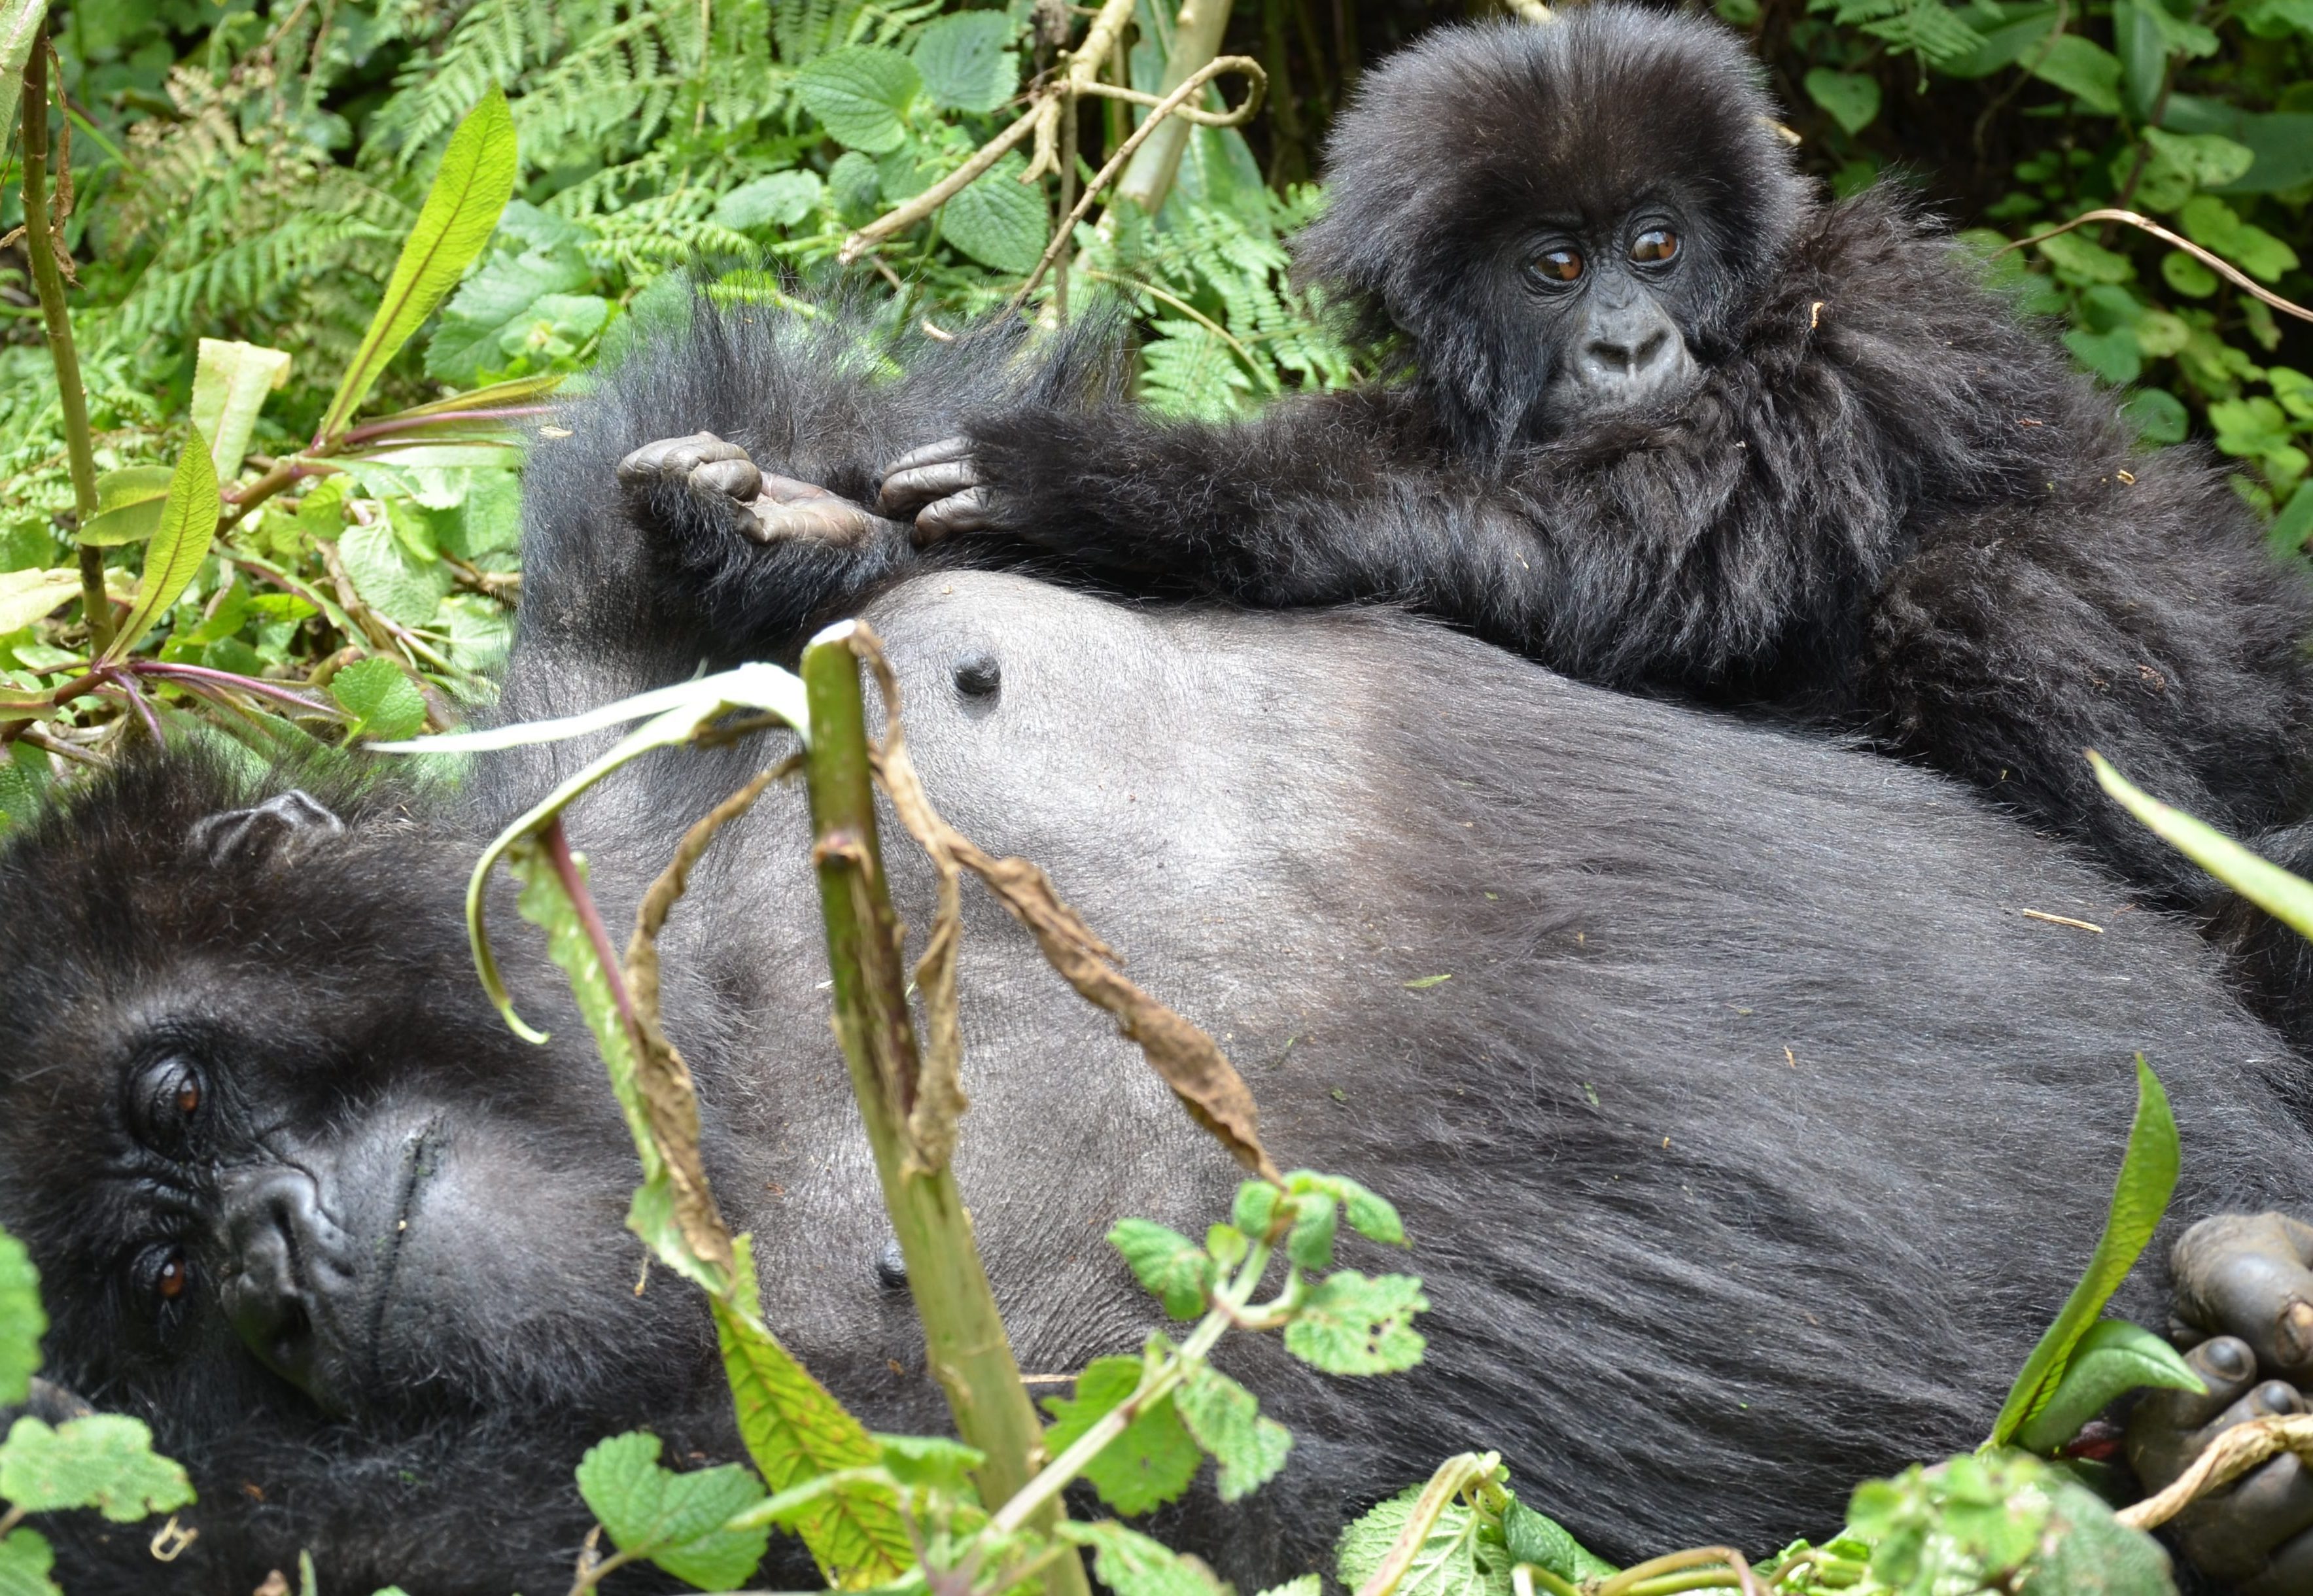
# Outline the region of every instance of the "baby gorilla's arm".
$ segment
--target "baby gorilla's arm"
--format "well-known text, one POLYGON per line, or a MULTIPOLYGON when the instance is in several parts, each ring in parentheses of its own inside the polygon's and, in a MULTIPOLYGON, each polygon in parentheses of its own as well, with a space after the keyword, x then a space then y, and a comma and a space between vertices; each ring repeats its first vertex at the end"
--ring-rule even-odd
MULTIPOLYGON (((2156 1391, 2140 1402, 2128 1425, 2129 1457, 2147 1491, 2162 1489, 2184 1471, 2220 1433, 2251 1419, 2307 1411, 2300 1384, 2313 1380, 2313 1226, 2282 1215, 2222 1215, 2199 1223, 2177 1241, 2172 1256, 2177 1293, 2172 1334, 2180 1343, 2194 1343, 2185 1359, 2209 1388, 2205 1395, 2168 1390, 2156 1391)), ((2251 1596, 2298 1596, 2313 1588, 2313 1469, 2286 1453, 2186 1508, 2170 1525, 2184 1555, 2202 1572, 2251 1596)))

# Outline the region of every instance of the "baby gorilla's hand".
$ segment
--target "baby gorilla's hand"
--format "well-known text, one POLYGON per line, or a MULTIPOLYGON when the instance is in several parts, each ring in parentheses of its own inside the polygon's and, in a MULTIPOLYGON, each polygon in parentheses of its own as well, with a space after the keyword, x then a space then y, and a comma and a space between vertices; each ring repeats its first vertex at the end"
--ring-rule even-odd
MULTIPOLYGON (((2218 1215, 2194 1226, 2177 1244, 2172 1257, 2177 1294, 2171 1334, 2192 1347, 2185 1359, 2209 1388, 2207 1394, 2158 1390, 2138 1404, 2126 1433, 2130 1459, 2148 1493, 2167 1486, 2221 1432, 2252 1419, 2307 1410, 2297 1383, 2313 1373, 2313 1228, 2280 1214, 2218 1215)), ((2313 1590, 2313 1469, 2286 1453, 2185 1509, 2170 1525, 2185 1557, 2201 1571, 2252 1596, 2300 1596, 2313 1590)))
POLYGON ((919 547, 953 534, 1005 530, 993 504, 993 497, 966 438, 954 437, 909 452, 886 468, 876 506, 886 516, 914 519, 914 540, 919 547))
POLYGON ((740 447, 703 431, 685 437, 660 440, 636 450, 620 462, 617 475, 638 518, 647 524, 665 518, 653 513, 655 495, 670 484, 686 490, 689 504, 728 530, 761 545, 790 540, 848 547, 900 530, 895 524, 815 485, 761 471, 740 447))

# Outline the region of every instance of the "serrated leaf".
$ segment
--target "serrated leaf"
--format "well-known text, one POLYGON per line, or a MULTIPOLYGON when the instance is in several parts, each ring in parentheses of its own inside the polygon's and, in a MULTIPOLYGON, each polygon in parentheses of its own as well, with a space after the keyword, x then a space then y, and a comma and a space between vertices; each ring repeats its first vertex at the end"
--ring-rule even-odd
POLYGON ((1240 1183, 1233 1203, 1232 1223, 1249 1238, 1264 1239, 1273 1221, 1279 1201, 1283 1195, 1274 1183, 1261 1179, 1252 1179, 1240 1183))
POLYGON ((455 578, 450 569, 437 561, 421 563, 408 553, 404 540, 396 537, 390 518, 380 518, 368 524, 347 527, 339 543, 339 553, 355 589, 370 606, 404 627, 430 625, 455 578))
POLYGON ((257 418, 268 394, 286 385, 293 357, 285 351, 243 342, 199 338, 198 358, 190 404, 190 418, 197 431, 209 441, 214 467, 220 481, 232 481, 240 469, 257 418))
POLYGON ((2168 1101, 2158 1079, 2140 1054, 2136 1061, 2138 1100, 2106 1223, 2086 1270, 2056 1318, 2027 1357, 1995 1420, 1990 1441, 2001 1445, 2048 1405, 2077 1347, 2157 1228, 2175 1188, 2180 1166, 2179 1142, 2168 1101))
POLYGON ((1361 1185, 1344 1177, 1334 1177, 1341 1189, 1347 1221, 1359 1234, 1375 1242, 1403 1247, 1408 1245, 1399 1213, 1389 1201, 1361 1185))
MULTIPOLYGON (((1394 1586, 1394 1596, 1510 1596, 1510 1564, 1505 1549, 1481 1542, 1479 1515, 1460 1501, 1447 1503, 1429 1526, 1412 1561, 1394 1586)), ((1378 1572, 1412 1519, 1427 1488, 1417 1485, 1376 1505, 1345 1529, 1337 1546, 1336 1575, 1350 1591, 1359 1591, 1378 1572)))
POLYGON ((316 430, 324 439, 341 430, 391 360, 450 290, 488 241, 513 191, 518 166, 515 132, 505 92, 495 84, 454 130, 411 233, 405 241, 382 300, 316 430))
POLYGON ((937 18, 926 25, 910 54, 927 93, 942 107, 972 112, 990 112, 1009 100, 1018 85, 1018 56, 1007 48, 1018 29, 1007 11, 962 11, 937 18))
MULTIPOLYGON (((1088 1465, 1083 1474, 1104 1502, 1122 1513, 1139 1514, 1180 1496, 1192 1481, 1203 1455, 1184 1429, 1169 1394, 1138 1415, 1088 1465)), ((1140 1381, 1144 1364, 1139 1358, 1110 1357, 1095 1360, 1078 1377, 1073 1399, 1046 1398, 1042 1405, 1056 1421, 1046 1435, 1046 1451, 1055 1458, 1131 1395, 1140 1381)))
POLYGON ((800 170, 776 172, 752 180, 725 194, 717 203, 712 218, 717 224, 738 232, 764 225, 788 227, 801 221, 818 206, 823 182, 815 172, 800 170))
POLYGON ((37 1272, 24 1246, 4 1232, 0 1230, 0 1407, 22 1402, 28 1394, 30 1379, 40 1367, 40 1343, 48 1324, 39 1296, 37 1272))
POLYGON ((660 1467, 661 1439, 648 1433, 632 1433, 602 1442, 585 1454, 576 1473, 581 1495, 620 1550, 646 1558, 690 1584, 708 1590, 728 1590, 742 1585, 760 1563, 768 1545, 769 1527, 726 1531, 724 1523, 766 1495, 761 1483, 744 1469, 730 1464, 679 1474, 660 1467))
POLYGON ((921 83, 917 67, 908 57, 893 49, 872 46, 855 46, 832 51, 807 64, 796 75, 796 88, 803 102, 833 139, 852 150, 881 154, 899 147, 907 136, 901 114, 912 101, 921 83))
POLYGON ((27 1513, 92 1508, 114 1522, 128 1523, 192 1503, 195 1494, 183 1468, 153 1451, 150 1430, 141 1421, 121 1415, 97 1414, 73 1419, 56 1428, 30 1415, 17 1419, 0 1446, 0 1498, 27 1513))
POLYGON ((1118 1221, 1106 1238, 1121 1255, 1140 1284, 1162 1302, 1167 1312, 1176 1319, 1191 1319, 1203 1311, 1212 1267, 1210 1258, 1186 1237, 1156 1223, 1133 1217, 1118 1221))
POLYGON ((1513 1498, 1507 1505, 1502 1520, 1506 1546, 1514 1563, 1531 1563, 1570 1583, 1611 1576, 1619 1570, 1587 1549, 1561 1525, 1513 1498))
POLYGON ((393 661, 374 657, 353 662, 340 670, 330 680, 330 691, 339 706, 356 719, 353 732, 388 741, 414 735, 423 727, 427 709, 420 690, 393 661))
POLYGON ((64 1596, 59 1588, 49 1576, 54 1565, 53 1551, 45 1538, 31 1529, 19 1529, 0 1540, 0 1596, 64 1596))
POLYGON ((1025 273, 1034 267, 1050 241, 1049 220, 1042 189, 1018 181, 1027 163, 1016 152, 1006 154, 989 171, 947 201, 940 212, 943 236, 969 257, 1000 272, 1025 273))
POLYGON ((1291 1200, 1298 1213, 1286 1241, 1288 1259, 1307 1271, 1319 1271, 1331 1267, 1338 1225, 1338 1202, 1331 1192, 1311 1191, 1296 1194, 1291 1200))
POLYGON ((1420 1358, 1427 1342, 1409 1323, 1412 1315, 1429 1307, 1416 1277, 1393 1274, 1368 1278, 1356 1270, 1340 1270, 1319 1284, 1284 1329, 1287 1351, 1326 1372, 1349 1376, 1392 1372, 1412 1367, 1420 1358))
POLYGON ((570 251, 532 251, 516 257, 501 256, 488 262, 465 281, 451 299, 427 346, 425 364, 427 374, 453 382, 471 383, 484 369, 502 366, 501 342, 507 331, 524 319, 539 298, 585 287, 591 277, 583 261, 570 251))
POLYGON ((1064 1521, 1055 1528, 1059 1538, 1093 1550, 1095 1574, 1117 1596, 1226 1596, 1226 1589, 1200 1561, 1174 1553, 1157 1542, 1113 1521, 1079 1523, 1064 1521))
POLYGON ((213 541, 222 503, 217 478, 207 444, 196 434, 189 442, 174 470, 159 526, 147 547, 138 595, 103 656, 109 662, 123 659, 174 603, 198 570, 213 541))
POLYGON ((2028 1451, 2046 1453, 2072 1441, 2086 1423, 2126 1392, 2148 1386, 2205 1392, 2204 1383, 2168 1341, 2142 1327, 2123 1320, 2102 1320, 2080 1338, 2046 1404, 2017 1430, 2016 1444, 2028 1451))
POLYGON ((1871 76, 1816 68, 1807 72, 1803 83, 1810 98, 1850 135, 1857 134, 1877 118, 1882 102, 1879 83, 1871 76))
POLYGON ((1194 1365, 1173 1395, 1174 1405, 1183 1425, 1218 1467, 1218 1491, 1223 1503, 1236 1502, 1274 1477, 1286 1462, 1293 1438, 1283 1426, 1260 1414, 1256 1398, 1239 1383, 1204 1363, 1194 1365))

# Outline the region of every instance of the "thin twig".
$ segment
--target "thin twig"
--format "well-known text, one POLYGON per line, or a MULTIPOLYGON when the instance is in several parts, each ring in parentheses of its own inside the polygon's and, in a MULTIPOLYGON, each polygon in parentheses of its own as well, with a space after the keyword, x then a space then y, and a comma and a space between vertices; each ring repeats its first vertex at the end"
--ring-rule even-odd
POLYGON ((2283 1451, 2292 1452, 2303 1460, 2313 1461, 2313 1415, 2282 1415, 2250 1420, 2221 1433, 2185 1471, 2162 1491, 2117 1513, 2117 1520, 2131 1528, 2147 1531, 2168 1521, 2197 1497, 2220 1489, 2283 1451))
POLYGON ((2091 222, 2116 222, 2133 226, 2195 258, 2227 278, 2243 291, 2290 315, 2313 323, 2313 311, 2269 292, 2216 254, 2135 212, 2114 208, 2099 208, 2087 211, 2065 223, 2027 238, 2012 241, 1992 254, 1992 259, 2013 250, 2029 247, 2091 222))

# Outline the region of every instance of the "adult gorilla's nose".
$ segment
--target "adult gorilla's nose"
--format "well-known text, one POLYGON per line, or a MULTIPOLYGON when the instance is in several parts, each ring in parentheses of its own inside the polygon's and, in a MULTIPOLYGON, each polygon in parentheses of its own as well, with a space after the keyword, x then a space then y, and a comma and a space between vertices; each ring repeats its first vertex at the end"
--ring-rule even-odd
POLYGON ((336 1332, 354 1298, 356 1283, 345 1234, 325 1212, 313 1179, 300 1169, 268 1165, 232 1172, 222 1184, 219 1216, 224 1255, 219 1286, 220 1304, 241 1339, 263 1364, 332 1412, 347 1407, 339 1381, 346 1349, 336 1332))

